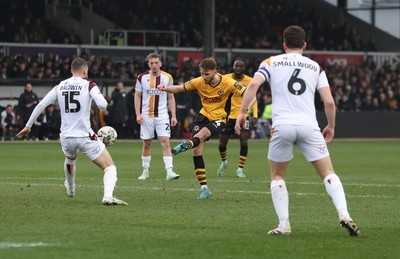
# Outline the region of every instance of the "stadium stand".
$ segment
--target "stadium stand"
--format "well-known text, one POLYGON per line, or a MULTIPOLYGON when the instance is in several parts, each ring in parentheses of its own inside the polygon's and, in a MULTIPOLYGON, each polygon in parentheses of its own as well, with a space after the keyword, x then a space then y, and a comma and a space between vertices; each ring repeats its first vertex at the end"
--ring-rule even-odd
MULTIPOLYGON (((321 15, 314 10, 303 10, 296 4, 290 4, 283 0, 273 0, 268 2, 257 0, 248 2, 220 0, 216 2, 216 31, 215 35, 216 47, 223 48, 256 49, 281 49, 281 31, 287 25, 296 23, 310 31, 308 49, 328 51, 375 51, 378 49, 371 40, 362 36, 348 24, 331 23, 324 20, 321 15)), ((369 55, 361 64, 321 64, 326 71, 339 112, 354 111, 399 111, 400 99, 400 63, 387 62, 377 65, 369 55)), ((178 30, 181 34, 180 47, 201 47, 203 41, 201 11, 198 1, 168 2, 169 7, 167 11, 161 0, 152 0, 135 2, 127 1, 103 1, 93 1, 93 11, 114 23, 116 28, 132 30, 178 30), (185 13, 185 16, 176 16, 176 13, 185 13)), ((2 0, 3 7, 0 11, 0 41, 13 43, 80 44, 84 41, 75 27, 63 29, 60 23, 46 19, 45 6, 48 1, 8 1, 2 0)), ((28 80, 37 84, 50 85, 70 75, 70 62, 77 54, 70 54, 50 52, 44 55, 8 54, 4 51, 0 55, 0 88, 9 85, 23 85, 28 80)), ((89 76, 102 85, 113 87, 117 81, 124 81, 127 88, 131 89, 139 72, 148 68, 140 55, 136 56, 117 58, 113 55, 88 53, 84 47, 78 54, 90 62, 89 76)), ((163 69, 173 75, 175 82, 183 82, 199 75, 196 60, 188 59, 181 66, 177 64, 177 60, 167 55, 163 63, 163 69)), ((265 54, 246 57, 247 75, 253 75, 261 60, 257 57, 265 54)), ((263 110, 262 101, 264 96, 270 93, 267 85, 260 90, 258 95, 261 105, 259 111, 261 116, 263 110)), ((230 62, 219 63, 220 73, 232 73, 230 62)), ((148 44, 158 45, 162 42, 169 41, 168 35, 160 38, 149 38, 148 44)), ((4 95, 0 105, 5 106, 8 101, 17 102, 8 95, 4 95)), ((187 122, 182 122, 179 137, 188 130, 187 122)), ((182 99, 182 103, 196 103, 182 99)), ((110 95, 106 86, 105 95, 110 95)), ((319 111, 324 108, 317 105, 319 111)))

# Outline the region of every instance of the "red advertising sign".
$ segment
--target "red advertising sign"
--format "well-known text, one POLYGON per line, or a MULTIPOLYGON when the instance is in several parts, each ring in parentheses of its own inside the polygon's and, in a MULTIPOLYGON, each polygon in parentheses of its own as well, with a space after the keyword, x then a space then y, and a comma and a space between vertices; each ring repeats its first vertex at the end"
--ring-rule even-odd
POLYGON ((314 60, 321 66, 328 66, 335 65, 337 64, 342 66, 353 65, 359 64, 364 61, 364 55, 362 54, 310 54, 309 57, 314 60))
POLYGON ((204 57, 203 52, 187 51, 185 52, 178 52, 178 63, 179 69, 183 69, 184 66, 184 62, 188 61, 192 60, 191 61, 195 63, 199 63, 204 57))

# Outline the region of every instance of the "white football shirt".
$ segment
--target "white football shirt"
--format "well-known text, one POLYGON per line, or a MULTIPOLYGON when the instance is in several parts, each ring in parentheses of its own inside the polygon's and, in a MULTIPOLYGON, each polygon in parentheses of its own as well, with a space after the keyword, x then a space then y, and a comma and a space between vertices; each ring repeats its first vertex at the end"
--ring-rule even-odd
POLYGON ((148 70, 138 76, 135 88, 135 90, 141 92, 142 106, 142 115, 151 118, 169 118, 168 112, 167 101, 168 93, 157 89, 157 85, 162 83, 167 87, 173 85, 173 81, 172 76, 168 73, 161 71, 161 74, 158 76, 152 76, 148 70))
POLYGON ((297 125, 307 125, 318 129, 318 123, 316 119, 316 114, 314 100, 315 91, 323 87, 330 87, 325 73, 321 67, 315 61, 296 53, 288 53, 269 57, 261 63, 256 73, 261 74, 269 83, 271 87, 272 99, 273 106, 272 115, 273 126, 284 124, 297 125))
POLYGON ((93 81, 81 78, 82 77, 72 77, 61 82, 52 89, 35 108, 27 124, 27 127, 31 127, 39 114, 50 104, 58 102, 61 114, 61 132, 60 136, 64 138, 69 137, 85 137, 94 134, 93 130, 91 129, 90 118, 91 101, 93 99, 99 108, 104 111, 107 107, 107 102, 97 86, 93 81))

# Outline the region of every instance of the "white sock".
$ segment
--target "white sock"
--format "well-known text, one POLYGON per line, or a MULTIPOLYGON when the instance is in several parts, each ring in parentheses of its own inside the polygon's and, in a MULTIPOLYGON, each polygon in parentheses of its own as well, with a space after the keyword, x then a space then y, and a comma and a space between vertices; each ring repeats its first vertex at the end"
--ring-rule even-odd
POLYGON ((151 156, 142 156, 142 163, 143 171, 144 171, 148 172, 149 170, 151 160, 151 156))
POLYGON ((167 172, 167 174, 171 174, 173 171, 173 160, 172 156, 163 156, 163 160, 165 165, 165 168, 167 172))
POLYGON ((325 177, 324 182, 328 195, 330 196, 337 211, 340 217, 341 215, 345 217, 349 217, 349 214, 347 208, 347 204, 343 187, 341 182, 338 176, 334 173, 331 174, 325 177))
POLYGON ((285 182, 284 180, 272 180, 270 188, 273 202, 275 209, 277 215, 279 220, 279 224, 281 227, 285 227, 289 219, 289 202, 288 193, 285 182))
POLYGON ((64 170, 67 182, 69 186, 73 186, 75 182, 76 167, 75 162, 76 164, 76 160, 71 160, 67 158, 65 158, 64 166, 64 170))
POLYGON ((103 179, 104 187, 104 197, 113 197, 113 193, 117 179, 117 170, 115 166, 113 165, 111 165, 104 169, 104 175, 103 179))

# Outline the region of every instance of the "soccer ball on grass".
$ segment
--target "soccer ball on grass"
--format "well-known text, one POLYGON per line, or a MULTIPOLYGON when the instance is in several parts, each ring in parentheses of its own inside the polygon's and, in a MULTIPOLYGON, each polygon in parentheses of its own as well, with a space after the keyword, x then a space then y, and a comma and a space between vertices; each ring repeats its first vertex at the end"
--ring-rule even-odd
POLYGON ((100 140, 107 146, 109 146, 113 145, 116 141, 118 136, 116 131, 113 127, 107 126, 101 127, 98 131, 97 135, 100 140))

